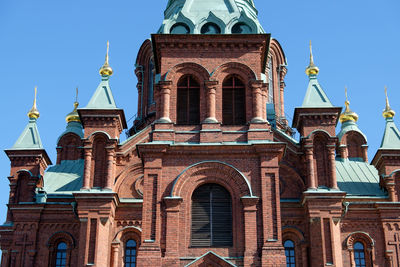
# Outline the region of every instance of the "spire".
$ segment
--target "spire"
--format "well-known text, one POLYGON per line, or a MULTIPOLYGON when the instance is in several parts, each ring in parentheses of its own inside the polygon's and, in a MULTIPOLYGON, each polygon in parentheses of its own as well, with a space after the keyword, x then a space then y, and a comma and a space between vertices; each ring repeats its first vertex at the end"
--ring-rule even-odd
POLYGON ((390 107, 388 98, 387 89, 385 86, 386 103, 386 107, 383 113, 383 115, 386 120, 386 125, 384 135, 382 140, 380 149, 400 149, 400 132, 393 120, 395 113, 390 107))
POLYGON ((35 120, 39 118, 40 116, 40 114, 38 110, 37 109, 36 103, 37 95, 37 86, 35 86, 35 94, 32 108, 30 110, 27 115, 31 119, 35 119, 35 120))
POLYGON ((32 149, 43 149, 43 147, 38 130, 36 122, 40 115, 37 109, 36 105, 37 91, 37 87, 35 87, 35 95, 33 105, 31 109, 28 113, 29 120, 28 124, 23 131, 12 148, 13 149, 27 150, 32 149))
POLYGON ((348 121, 357 122, 358 118, 358 115, 354 112, 350 110, 350 103, 348 99, 347 92, 347 87, 345 87, 345 97, 346 95, 345 107, 346 107, 344 112, 340 115, 340 121, 342 124, 348 121))
POLYGON ((317 79, 317 75, 319 72, 319 68, 314 64, 314 60, 312 50, 312 45, 310 40, 310 65, 306 69, 306 73, 309 77, 309 83, 305 97, 303 101, 302 108, 312 108, 329 107, 333 107, 333 106, 322 88, 317 79))
POLYGON ((100 74, 102 75, 101 81, 95 92, 89 102, 85 109, 115 109, 117 108, 113 97, 109 82, 109 79, 113 72, 111 68, 108 63, 109 43, 107 41, 107 50, 106 59, 104 64, 100 70, 100 74))
POLYGON ((78 115, 77 109, 79 105, 78 98, 78 86, 76 89, 76 98, 74 103, 74 107, 73 111, 68 114, 67 114, 66 118, 66 122, 68 123, 73 122, 80 122, 79 113, 78 115))
POLYGON ((386 103, 386 107, 384 111, 383 112, 383 117, 386 119, 392 119, 395 115, 395 111, 393 111, 390 107, 387 91, 387 87, 385 86, 386 103))
POLYGON ((314 63, 314 61, 312 49, 312 43, 310 39, 309 49, 310 47, 310 63, 309 65, 306 69, 306 74, 310 77, 315 75, 315 76, 319 73, 319 69, 314 63))
POLYGON ((113 73, 113 71, 109 64, 109 41, 107 41, 107 50, 105 59, 105 63, 103 65, 100 69, 99 71, 100 75, 105 76, 111 76, 113 73))

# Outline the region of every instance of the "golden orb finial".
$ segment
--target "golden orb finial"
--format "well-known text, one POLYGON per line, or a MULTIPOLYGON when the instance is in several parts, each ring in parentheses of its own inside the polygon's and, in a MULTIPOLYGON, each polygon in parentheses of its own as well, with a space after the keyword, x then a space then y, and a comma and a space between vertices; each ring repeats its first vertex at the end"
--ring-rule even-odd
POLYGON ((346 107, 344 112, 340 115, 340 122, 343 123, 349 121, 357 122, 358 118, 358 116, 355 112, 351 111, 350 107, 350 103, 348 99, 347 91, 347 87, 345 87, 345 94, 346 98, 345 103, 345 107, 346 107))
POLYGON ((313 55, 312 50, 312 43, 310 39, 310 45, 309 43, 310 51, 310 63, 308 67, 306 69, 306 73, 308 76, 313 75, 317 75, 319 73, 319 69, 314 63, 313 55))
POLYGON ((386 107, 384 111, 383 112, 383 116, 385 119, 392 118, 396 115, 395 111, 391 109, 389 102, 387 91, 387 87, 385 86, 386 103, 386 107))
POLYGON ((35 93, 33 105, 29 112, 27 113, 29 114, 27 114, 30 119, 38 119, 40 116, 40 114, 38 110, 36 105, 37 91, 37 86, 35 86, 35 93))
POLYGON ((81 122, 80 119, 79 115, 77 111, 78 105, 79 107, 78 98, 78 86, 76 89, 76 98, 74 103, 74 107, 73 111, 68 114, 67 113, 66 120, 67 123, 72 122, 81 122))
POLYGON ((105 63, 103 65, 100 69, 99 71, 100 75, 105 76, 111 76, 113 73, 113 71, 110 65, 109 64, 109 41, 107 41, 107 50, 105 59, 105 63))

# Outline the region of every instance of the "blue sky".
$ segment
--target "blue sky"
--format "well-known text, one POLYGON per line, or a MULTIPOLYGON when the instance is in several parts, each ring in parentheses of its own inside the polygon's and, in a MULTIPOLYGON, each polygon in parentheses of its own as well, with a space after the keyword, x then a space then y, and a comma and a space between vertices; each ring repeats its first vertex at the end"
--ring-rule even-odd
MULTIPOLYGON (((0 64, 2 125, 0 133, 0 150, 11 148, 28 121, 26 114, 32 105, 34 85, 38 85, 38 108, 41 114, 38 124, 43 144, 54 163, 56 159, 56 140, 65 128, 65 115, 72 110, 76 85, 80 88, 79 103, 86 105, 100 80, 98 70, 104 62, 106 41, 110 39, 110 63, 114 70, 111 82, 113 93, 118 106, 124 109, 127 118, 134 117, 137 109, 137 95, 134 65, 137 52, 142 42, 159 29, 167 0, 136 1, 121 0, 117 1, 92 0, 84 1, 21 0, 17 1, 0 1, 0 64)), ((367 1, 331 0, 320 1, 298 0, 278 1, 254 0, 259 13, 259 19, 265 30, 280 42, 288 60, 288 71, 285 95, 286 112, 291 118, 295 107, 301 105, 308 81, 304 71, 309 59, 308 48, 309 39, 313 41, 315 62, 320 68, 319 80, 334 106, 344 106, 344 85, 348 86, 351 108, 360 115, 359 127, 367 136, 369 143, 369 155, 371 160, 380 143, 384 127, 384 121, 381 114, 384 107, 384 85, 388 86, 392 108, 400 113, 400 15, 400 2, 396 0, 367 1)), ((8 181, 9 161, 4 153, 0 153, 0 220, 4 222, 9 191, 8 181)), ((394 117, 399 127, 400 118, 394 117)))

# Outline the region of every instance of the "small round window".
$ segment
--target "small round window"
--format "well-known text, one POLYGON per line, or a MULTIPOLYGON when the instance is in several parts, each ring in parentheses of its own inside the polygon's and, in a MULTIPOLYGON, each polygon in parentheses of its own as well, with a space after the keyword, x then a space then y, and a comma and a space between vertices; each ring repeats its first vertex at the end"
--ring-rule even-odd
POLYGON ((178 23, 174 25, 173 25, 170 30, 170 33, 173 34, 189 34, 190 32, 190 30, 188 26, 182 23, 178 23))
POLYGON ((248 34, 252 33, 252 31, 251 27, 244 23, 240 22, 236 24, 235 24, 232 29, 232 33, 235 34, 248 34))
POLYGON ((221 32, 221 30, 219 26, 214 23, 209 22, 202 26, 201 30, 201 34, 220 34, 221 32))

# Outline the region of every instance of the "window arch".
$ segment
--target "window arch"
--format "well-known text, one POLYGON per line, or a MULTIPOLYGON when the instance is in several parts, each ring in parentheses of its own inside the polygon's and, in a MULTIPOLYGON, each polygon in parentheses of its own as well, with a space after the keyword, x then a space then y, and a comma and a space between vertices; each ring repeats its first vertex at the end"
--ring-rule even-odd
POLYGON ((287 267, 296 267, 295 247, 295 243, 291 240, 289 239, 284 242, 284 245, 287 267))
POLYGON ((92 186, 101 188, 105 186, 106 184, 106 176, 107 166, 106 155, 106 151, 107 139, 102 136, 98 136, 94 139, 93 144, 93 150, 92 154, 93 168, 94 173, 92 182, 92 186))
POLYGON ((223 124, 230 125, 241 125, 246 123, 245 96, 245 86, 243 82, 235 75, 234 75, 225 79, 223 83, 223 124))
POLYGON ((75 262, 71 262, 71 254, 75 246, 75 241, 71 234, 67 232, 61 231, 62 232, 57 232, 52 235, 49 240, 47 244, 49 251, 48 266, 55 267, 64 267, 73 266, 75 262))
POLYGON ((352 232, 347 238, 346 243, 348 251, 350 255, 351 266, 358 267, 366 267, 373 266, 374 258, 374 248, 375 242, 368 233, 362 232, 352 232))
POLYGON ((191 240, 191 245, 199 247, 225 247, 232 246, 232 209, 230 193, 222 186, 215 184, 206 184, 197 188, 192 195, 192 217, 191 240))
POLYGON ((181 78, 178 83, 177 92, 177 124, 199 124, 200 120, 200 85, 192 76, 188 75, 181 78))
POLYGON ((136 262, 137 248, 137 244, 135 240, 131 239, 130 239, 125 242, 124 255, 124 266, 127 267, 136 267, 136 262))

